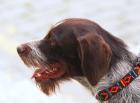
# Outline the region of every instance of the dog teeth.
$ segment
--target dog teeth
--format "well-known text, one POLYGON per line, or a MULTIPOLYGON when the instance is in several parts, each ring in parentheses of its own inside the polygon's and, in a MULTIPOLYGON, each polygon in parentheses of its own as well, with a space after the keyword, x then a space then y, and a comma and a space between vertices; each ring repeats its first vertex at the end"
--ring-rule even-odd
POLYGON ((53 68, 53 71, 56 71, 57 69, 58 68, 53 68))
POLYGON ((46 71, 44 72, 48 73, 50 72, 46 71))
MULTIPOLYGON (((46 74, 53 73, 57 71, 57 68, 53 68, 50 70, 46 69, 45 72, 46 74)), ((38 72, 37 76, 41 76, 38 72)))
POLYGON ((36 74, 38 78, 39 77, 42 75, 39 73, 36 74))
POLYGON ((52 73, 55 71, 51 70, 49 71, 52 73))
POLYGON ((56 72, 57 68, 51 68, 53 69, 48 71, 51 73, 52 73, 56 72))

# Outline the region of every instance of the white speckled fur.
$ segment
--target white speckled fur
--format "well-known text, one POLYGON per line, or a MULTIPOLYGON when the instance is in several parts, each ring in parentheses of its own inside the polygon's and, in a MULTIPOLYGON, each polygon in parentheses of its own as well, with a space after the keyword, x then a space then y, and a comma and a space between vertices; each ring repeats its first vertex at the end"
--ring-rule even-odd
MULTIPOLYGON (((113 85, 112 84, 118 81, 129 72, 132 68, 132 66, 133 64, 129 62, 130 61, 126 59, 128 59, 127 56, 126 57, 124 53, 122 56, 122 60, 116 63, 116 65, 112 67, 111 68, 110 72, 109 72, 104 76, 103 77, 100 81, 97 86, 91 88, 91 86, 88 82, 86 78, 82 77, 80 77, 80 81, 78 78, 74 78, 80 82, 91 91, 92 91, 93 95, 96 95, 98 92, 99 91, 109 87, 113 85), (84 84, 87 83, 87 85, 84 84)), ((103 103, 140 103, 140 76, 134 80, 130 85, 121 91, 121 92, 114 96, 112 98, 105 102, 100 102, 103 103)), ((130 53, 129 56, 131 57, 131 61, 133 61, 137 58, 136 57, 134 54, 130 53)))

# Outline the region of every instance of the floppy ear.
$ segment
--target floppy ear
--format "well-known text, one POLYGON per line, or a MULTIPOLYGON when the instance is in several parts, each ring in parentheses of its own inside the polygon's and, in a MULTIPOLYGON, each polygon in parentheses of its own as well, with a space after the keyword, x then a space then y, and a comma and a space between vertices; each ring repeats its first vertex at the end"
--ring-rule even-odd
POLYGON ((109 69, 109 67, 111 59, 112 52, 110 47, 100 35, 93 34, 89 33, 90 34, 87 34, 78 38, 79 48, 80 53, 79 55, 80 57, 82 70, 84 74, 87 78, 88 80, 93 86, 97 84, 97 83, 101 78, 109 69))

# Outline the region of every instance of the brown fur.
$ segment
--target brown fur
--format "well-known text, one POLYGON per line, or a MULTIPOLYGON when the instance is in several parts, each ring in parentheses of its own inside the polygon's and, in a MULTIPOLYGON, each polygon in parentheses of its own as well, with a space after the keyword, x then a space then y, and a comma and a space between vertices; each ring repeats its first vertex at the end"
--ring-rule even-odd
POLYGON ((110 66, 114 66, 116 62, 121 59, 120 54, 123 52, 129 52, 124 48, 126 47, 124 43, 119 39, 113 36, 109 33, 103 29, 97 24, 89 20, 83 19, 66 19, 59 24, 59 23, 54 26, 43 39, 38 42, 40 42, 38 46, 37 47, 41 52, 45 56, 46 60, 42 61, 41 60, 36 62, 36 58, 31 59, 28 55, 21 56, 26 65, 31 65, 35 66, 42 65, 48 65, 53 63, 56 62, 61 64, 61 69, 62 67, 65 72, 66 73, 58 78, 51 79, 45 82, 40 82, 36 81, 42 91, 48 95, 55 91, 55 89, 61 81, 66 80, 68 80, 76 76, 81 76, 86 77, 92 86, 95 86, 104 75, 110 70, 110 66))

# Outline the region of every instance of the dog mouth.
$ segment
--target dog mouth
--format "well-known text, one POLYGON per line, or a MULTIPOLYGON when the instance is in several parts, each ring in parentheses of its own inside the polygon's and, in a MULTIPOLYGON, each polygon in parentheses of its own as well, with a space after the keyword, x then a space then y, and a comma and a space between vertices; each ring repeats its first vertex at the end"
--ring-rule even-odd
POLYGON ((24 63, 27 67, 35 68, 35 70, 31 78, 36 80, 38 82, 44 82, 51 79, 52 81, 52 79, 56 79, 59 78, 65 74, 65 70, 62 68, 64 65, 65 64, 60 61, 56 61, 56 60, 52 62, 53 61, 49 62, 47 60, 47 64, 43 59, 39 58, 36 59, 35 56, 31 55, 26 56, 22 55, 19 54, 19 55, 24 63))
POLYGON ((60 77, 64 75, 66 73, 64 72, 66 71, 62 70, 61 66, 62 67, 60 63, 52 63, 54 64, 49 64, 49 66, 43 66, 37 67, 37 68, 34 72, 32 76, 32 78, 33 78, 38 82, 43 82, 47 81, 51 79, 55 79, 60 77))
POLYGON ((45 61, 41 59, 36 59, 31 56, 32 57, 28 57, 20 56, 25 65, 30 68, 34 68, 34 72, 31 78, 32 79, 34 79, 37 85, 45 94, 49 96, 50 95, 55 92, 57 86, 58 88, 59 86, 60 81, 67 80, 69 80, 67 76, 66 78, 67 70, 67 65, 61 60, 57 60, 45 61))

